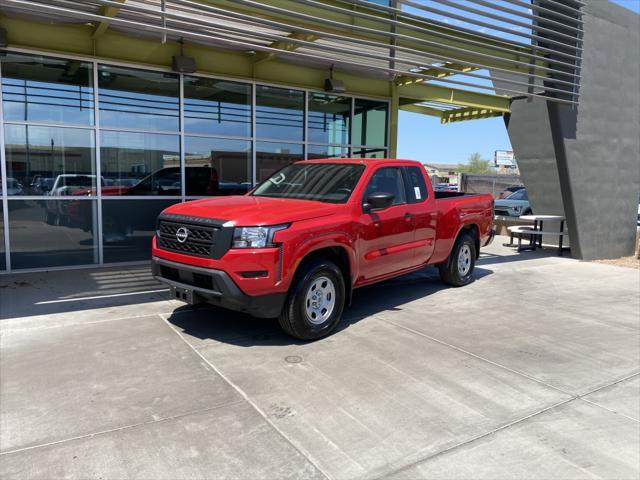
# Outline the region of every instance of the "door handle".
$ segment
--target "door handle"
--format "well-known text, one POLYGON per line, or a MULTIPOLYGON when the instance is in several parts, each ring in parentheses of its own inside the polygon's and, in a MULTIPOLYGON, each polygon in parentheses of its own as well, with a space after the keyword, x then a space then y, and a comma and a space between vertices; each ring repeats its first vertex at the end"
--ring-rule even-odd
POLYGON ((412 213, 408 212, 406 212, 404 216, 406 221, 408 222, 413 220, 415 217, 412 213))

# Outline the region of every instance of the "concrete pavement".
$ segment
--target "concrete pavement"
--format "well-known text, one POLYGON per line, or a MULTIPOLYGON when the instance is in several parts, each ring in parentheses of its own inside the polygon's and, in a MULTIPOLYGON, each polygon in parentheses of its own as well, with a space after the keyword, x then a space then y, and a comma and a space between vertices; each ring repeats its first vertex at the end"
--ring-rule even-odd
POLYGON ((474 284, 458 289, 443 286, 433 268, 358 291, 338 332, 320 341, 303 345, 281 334, 275 322, 208 308, 191 309, 166 299, 164 290, 140 267, 0 276, 0 478, 27 478, 447 478, 638 478, 640 471, 640 277, 637 270, 555 257, 554 252, 514 253, 498 240, 482 254, 474 284))

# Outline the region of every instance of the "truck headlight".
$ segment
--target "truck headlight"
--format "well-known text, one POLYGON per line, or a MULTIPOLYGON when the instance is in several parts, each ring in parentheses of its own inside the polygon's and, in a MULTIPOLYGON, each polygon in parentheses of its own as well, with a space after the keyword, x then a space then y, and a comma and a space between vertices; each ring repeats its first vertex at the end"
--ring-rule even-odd
POLYGON ((273 247, 273 237, 276 232, 285 229, 290 225, 286 225, 282 225, 266 227, 239 227, 234 229, 232 248, 260 248, 273 247))

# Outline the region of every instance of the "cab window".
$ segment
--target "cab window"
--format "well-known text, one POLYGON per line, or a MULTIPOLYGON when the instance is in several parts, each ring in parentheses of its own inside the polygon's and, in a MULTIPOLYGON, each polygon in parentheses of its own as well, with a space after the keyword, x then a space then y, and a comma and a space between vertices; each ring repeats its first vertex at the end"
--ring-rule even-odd
POLYGON ((421 167, 405 167, 407 182, 407 189, 408 195, 407 195, 409 203, 419 203, 425 201, 428 196, 428 191, 425 182, 424 176, 420 168, 421 167))
POLYGON ((394 195, 393 205, 395 205, 407 203, 406 199, 403 176, 400 167, 385 167, 378 170, 374 173, 367 186, 363 199, 364 204, 367 198, 372 195, 378 193, 386 193, 394 195))

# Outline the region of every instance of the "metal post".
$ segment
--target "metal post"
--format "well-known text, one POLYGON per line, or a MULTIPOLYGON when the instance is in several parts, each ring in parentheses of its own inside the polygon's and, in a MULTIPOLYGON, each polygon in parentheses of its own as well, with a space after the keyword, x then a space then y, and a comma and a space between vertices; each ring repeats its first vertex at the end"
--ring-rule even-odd
POLYGON ((102 203, 102 191, 101 184, 102 180, 101 161, 101 149, 100 126, 99 103, 98 85, 99 81, 98 62, 92 62, 93 69, 94 119, 94 136, 95 154, 94 156, 96 164, 95 168, 96 174, 96 190, 97 198, 96 221, 97 227, 94 231, 97 237, 98 254, 97 263, 101 265, 104 264, 103 243, 103 226, 102 203))
POLYGON ((389 145, 389 158, 397 158, 397 147, 398 125, 399 103, 399 96, 398 87, 394 80, 391 83, 391 92, 390 115, 389 145))
POLYGON ((183 203, 186 199, 186 169, 185 146, 184 110, 184 75, 180 73, 179 78, 179 163, 181 178, 181 200, 183 203))
POLYGON ((10 242, 9 229, 8 195, 7 184, 6 157, 5 150, 4 127, 4 115, 2 103, 2 73, 0 69, 0 166, 1 188, 2 192, 1 196, 3 215, 2 219, 4 228, 3 230, 4 234, 5 262, 7 272, 11 272, 10 242))
POLYGON ((252 147, 251 158, 252 169, 251 167, 252 181, 252 186, 255 186, 257 183, 257 169, 256 150, 257 146, 256 137, 256 115, 257 117, 256 100, 257 84, 253 83, 252 86, 251 114, 252 129, 251 136, 251 143, 252 147))

